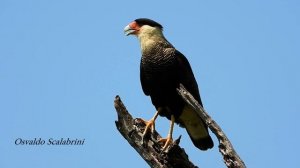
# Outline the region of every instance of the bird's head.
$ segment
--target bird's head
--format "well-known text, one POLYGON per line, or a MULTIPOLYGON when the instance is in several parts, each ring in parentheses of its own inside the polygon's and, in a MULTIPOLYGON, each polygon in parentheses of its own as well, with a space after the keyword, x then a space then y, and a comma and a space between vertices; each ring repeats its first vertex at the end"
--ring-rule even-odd
POLYGON ((150 19, 144 18, 139 18, 128 24, 124 29, 125 36, 126 35, 134 35, 138 37, 139 37, 146 34, 148 35, 155 34, 162 34, 163 27, 158 23, 150 19))

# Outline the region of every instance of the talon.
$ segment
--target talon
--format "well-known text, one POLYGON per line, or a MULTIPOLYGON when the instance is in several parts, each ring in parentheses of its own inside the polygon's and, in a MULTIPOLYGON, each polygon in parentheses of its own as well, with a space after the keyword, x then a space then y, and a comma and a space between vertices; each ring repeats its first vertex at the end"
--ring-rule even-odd
POLYGON ((142 119, 142 122, 144 122, 146 126, 144 131, 142 135, 142 140, 144 140, 144 138, 148 131, 151 126, 151 132, 153 133, 155 129, 155 121, 161 110, 159 107, 153 118, 148 121, 146 121, 142 119))
POLYGON ((169 145, 173 143, 173 140, 171 136, 166 137, 168 138, 161 138, 157 141, 160 143, 164 143, 164 145, 162 149, 162 151, 165 151, 169 145))
POLYGON ((155 126, 155 121, 156 120, 152 119, 148 121, 142 120, 145 124, 146 126, 143 133, 142 137, 144 137, 147 133, 150 127, 151 127, 151 132, 152 132, 156 129, 154 128, 155 126))

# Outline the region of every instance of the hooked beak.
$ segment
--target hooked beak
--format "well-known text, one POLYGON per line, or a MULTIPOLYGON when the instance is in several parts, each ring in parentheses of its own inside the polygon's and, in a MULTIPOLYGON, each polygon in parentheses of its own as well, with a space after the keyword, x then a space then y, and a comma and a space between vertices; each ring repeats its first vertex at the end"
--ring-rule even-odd
POLYGON ((128 24, 124 29, 124 32, 126 36, 133 34, 136 30, 131 28, 128 24))

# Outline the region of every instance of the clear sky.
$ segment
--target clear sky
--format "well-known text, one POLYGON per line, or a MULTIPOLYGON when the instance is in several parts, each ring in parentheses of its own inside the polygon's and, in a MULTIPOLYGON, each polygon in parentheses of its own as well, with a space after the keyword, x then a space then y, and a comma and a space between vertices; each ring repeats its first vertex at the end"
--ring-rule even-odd
MULTIPOLYGON (((140 48, 136 37, 126 37, 123 33, 123 28, 134 19, 143 17, 152 18, 163 25, 166 38, 189 59, 200 88, 202 100, 207 111, 221 126, 248 167, 263 168, 300 167, 299 157, 300 125, 298 119, 300 115, 300 57, 300 0, 254 0, 250 1, 230 0, 205 1, 201 0, 179 2, 154 0, 148 1, 110 1, 89 0, 83 1, 63 0, 0 0, 0 148, 0 168, 39 167, 47 168, 58 167, 86 168, 149 167, 144 161, 118 132, 114 123, 117 117, 113 104, 114 97, 119 94, 128 109, 135 117, 150 119, 155 111, 148 97, 143 94, 139 80, 140 48), (58 139, 62 138, 85 139, 85 144, 81 146, 44 146, 14 145, 17 138, 28 139, 41 138, 47 141, 50 138, 58 139)), ((201 151, 194 147, 184 129, 175 126, 174 138, 183 135, 181 145, 189 155, 192 162, 201 167, 225 167, 217 147, 218 143, 214 135, 215 148, 206 152, 201 151)), ((157 130, 165 137, 170 121, 160 117, 157 121, 157 130)))

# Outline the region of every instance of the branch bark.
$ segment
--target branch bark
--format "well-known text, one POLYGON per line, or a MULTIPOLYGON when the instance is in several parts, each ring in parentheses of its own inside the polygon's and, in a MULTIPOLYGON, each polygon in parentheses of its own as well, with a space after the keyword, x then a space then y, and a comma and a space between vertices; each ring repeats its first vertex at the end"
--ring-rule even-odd
POLYGON ((219 141, 219 150, 223 157, 224 162, 227 167, 230 168, 246 168, 246 166, 243 161, 236 152, 233 147, 231 143, 225 134, 220 127, 208 114, 199 104, 193 97, 184 87, 182 84, 179 89, 177 89, 178 92, 184 100, 187 103, 191 106, 206 123, 210 129, 216 136, 219 141))
POLYGON ((197 168, 193 163, 189 161, 188 156, 185 152, 183 148, 180 148, 179 144, 180 140, 180 136, 177 140, 175 140, 163 153, 161 144, 158 143, 158 139, 162 137, 155 131, 153 133, 149 133, 146 138, 142 139, 142 135, 145 125, 140 119, 134 119, 128 112, 126 108, 122 102, 119 96, 116 96, 114 103, 118 116, 118 121, 115 122, 117 128, 122 135, 129 143, 140 155, 150 166, 152 168, 197 168))

